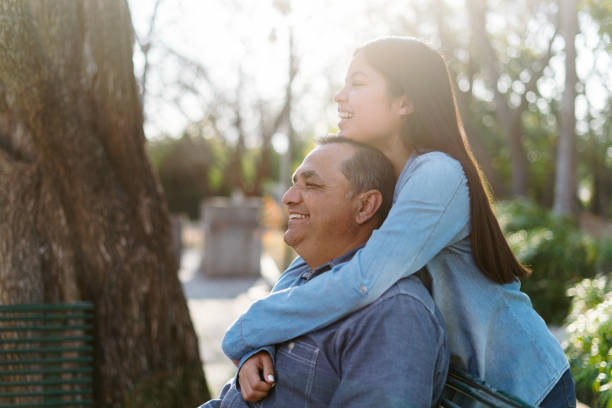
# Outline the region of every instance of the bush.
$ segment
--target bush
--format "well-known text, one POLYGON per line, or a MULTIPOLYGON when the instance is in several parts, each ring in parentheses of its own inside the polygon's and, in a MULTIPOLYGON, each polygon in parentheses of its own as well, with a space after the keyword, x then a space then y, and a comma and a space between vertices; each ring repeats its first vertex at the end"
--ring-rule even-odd
POLYGON ((167 150, 159 159, 159 164, 157 170, 159 177, 170 212, 175 214, 182 213, 187 213, 192 220, 198 217, 200 201, 211 194, 211 189, 209 185, 209 173, 212 166, 211 150, 208 141, 201 137, 192 137, 185 135, 169 143, 167 150))
POLYGON ((525 200, 515 200, 498 203, 496 209, 501 225, 515 254, 522 263, 533 269, 533 274, 522 282, 522 290, 530 296, 534 307, 548 324, 562 325, 568 313, 571 299, 567 296, 567 289, 583 279, 595 276, 599 259, 598 255, 599 247, 593 238, 579 230, 578 226, 571 219, 558 217, 551 212, 525 200))
POLYGON ((610 290, 612 286, 608 278, 603 276, 595 279, 586 279, 567 292, 573 298, 571 311, 567 321, 567 339, 564 343, 564 347, 569 359, 572 373, 576 384, 576 392, 579 400, 593 407, 612 407, 612 294, 610 290))

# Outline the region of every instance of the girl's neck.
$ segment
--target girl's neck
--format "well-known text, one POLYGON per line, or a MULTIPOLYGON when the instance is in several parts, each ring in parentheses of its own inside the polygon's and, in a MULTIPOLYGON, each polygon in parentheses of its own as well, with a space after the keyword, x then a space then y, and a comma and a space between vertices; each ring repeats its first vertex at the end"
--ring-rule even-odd
POLYGON ((376 147, 384 153, 391 162, 393 166, 396 178, 397 179, 402 171, 406 162, 410 156, 413 150, 407 148, 402 141, 398 138, 394 138, 388 141, 382 145, 376 147))

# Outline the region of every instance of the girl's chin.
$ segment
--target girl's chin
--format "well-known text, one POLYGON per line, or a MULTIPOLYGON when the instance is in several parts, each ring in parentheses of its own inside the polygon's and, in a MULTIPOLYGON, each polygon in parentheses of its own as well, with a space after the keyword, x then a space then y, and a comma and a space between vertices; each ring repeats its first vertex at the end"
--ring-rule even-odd
POLYGON ((351 139, 353 139, 353 133, 349 131, 346 130, 348 129, 339 129, 336 135, 339 136, 345 137, 351 139))

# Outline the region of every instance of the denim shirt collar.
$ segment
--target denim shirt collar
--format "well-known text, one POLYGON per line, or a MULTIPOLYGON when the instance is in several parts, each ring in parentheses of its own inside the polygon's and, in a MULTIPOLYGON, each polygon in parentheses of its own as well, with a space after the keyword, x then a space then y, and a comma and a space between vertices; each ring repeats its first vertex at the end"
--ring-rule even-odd
POLYGON ((319 267, 314 270, 310 269, 306 270, 301 276, 301 279, 308 281, 322 273, 323 273, 342 263, 349 261, 355 254, 358 250, 364 247, 365 243, 357 246, 337 257, 319 267))

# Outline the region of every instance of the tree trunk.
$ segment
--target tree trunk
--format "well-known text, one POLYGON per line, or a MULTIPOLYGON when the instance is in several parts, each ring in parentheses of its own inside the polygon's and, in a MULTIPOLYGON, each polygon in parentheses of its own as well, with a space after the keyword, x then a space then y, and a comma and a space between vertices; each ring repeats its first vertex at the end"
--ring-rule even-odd
POLYGON ((556 165, 555 192, 553 209, 556 214, 568 216, 575 215, 577 210, 576 196, 577 190, 576 174, 575 109, 576 87, 577 78, 576 71, 576 59, 575 38, 578 30, 577 13, 577 0, 562 0, 561 5, 561 24, 560 31, 565 41, 565 87, 561 102, 560 115, 559 138, 556 165))
POLYGON ((522 131, 520 119, 521 111, 514 110, 509 106, 505 96, 498 89, 499 73, 495 52, 486 31, 486 16, 485 3, 479 0, 467 0, 466 4, 471 28, 474 36, 474 41, 479 49, 487 82, 494 94, 495 110, 496 115, 506 135, 509 145, 512 173, 512 192, 518 196, 527 196, 528 184, 528 163, 527 156, 522 143, 522 131))
POLYGON ((0 6, 0 204, 0 303, 60 302, 82 300, 93 301, 95 309, 95 398, 98 406, 193 406, 209 397, 199 354, 197 341, 177 273, 178 261, 174 253, 170 222, 160 189, 145 155, 142 112, 132 64, 133 33, 127 4, 120 0, 62 0, 45 1, 1 0, 0 6))

